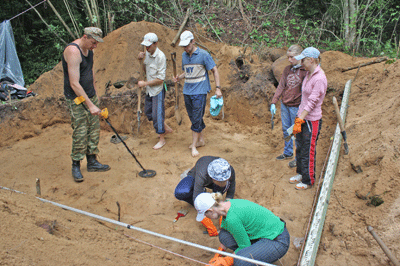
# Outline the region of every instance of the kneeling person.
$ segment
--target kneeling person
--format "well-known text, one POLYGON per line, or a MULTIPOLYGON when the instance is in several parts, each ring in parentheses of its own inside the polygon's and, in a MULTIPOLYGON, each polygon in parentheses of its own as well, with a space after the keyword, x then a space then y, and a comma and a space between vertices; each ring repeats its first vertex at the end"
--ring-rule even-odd
MULTIPOLYGON (((188 172, 187 176, 180 181, 175 190, 175 196, 178 200, 182 200, 194 206, 194 201, 198 195, 204 192, 206 188, 212 189, 214 193, 219 191, 222 195, 226 193, 226 199, 231 199, 234 197, 236 181, 235 180, 235 173, 234 169, 225 159, 212 156, 205 156, 200 158, 192 169, 188 172)), ((207 229, 209 235, 214 236, 218 235, 218 231, 211 220, 205 217, 201 222, 207 229)))
MULTIPOLYGON (((263 262, 272 263, 283 257, 288 251, 290 244, 290 237, 285 224, 279 217, 275 215, 269 210, 257 204, 247 200, 241 199, 234 199, 224 202, 221 193, 202 193, 195 199, 194 206, 198 212, 196 220, 201 221, 206 217, 213 219, 217 219, 222 217, 221 228, 219 239, 222 245, 217 249, 223 251, 228 248, 234 251, 237 255, 263 262)), ((255 264, 230 257, 224 257, 217 253, 210 261, 208 265, 224 265, 229 266, 233 265, 248 266, 255 264)))

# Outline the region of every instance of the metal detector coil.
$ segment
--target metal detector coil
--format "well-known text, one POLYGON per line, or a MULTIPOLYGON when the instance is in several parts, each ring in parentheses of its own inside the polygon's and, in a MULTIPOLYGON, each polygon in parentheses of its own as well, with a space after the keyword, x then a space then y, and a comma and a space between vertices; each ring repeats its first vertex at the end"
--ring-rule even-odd
POLYGON ((150 178, 155 176, 156 174, 157 173, 153 170, 144 170, 139 172, 139 176, 145 178, 150 178))
POLYGON ((128 151, 131 154, 138 164, 142 169, 143 170, 139 172, 139 176, 145 178, 150 178, 155 176, 156 175, 156 171, 152 170, 146 170, 140 163, 136 157, 124 141, 119 135, 115 129, 110 122, 108 118, 108 112, 107 108, 106 108, 101 111, 101 112, 102 117, 104 118, 106 122, 111 128, 114 132, 119 140, 123 143, 125 147, 128 151))

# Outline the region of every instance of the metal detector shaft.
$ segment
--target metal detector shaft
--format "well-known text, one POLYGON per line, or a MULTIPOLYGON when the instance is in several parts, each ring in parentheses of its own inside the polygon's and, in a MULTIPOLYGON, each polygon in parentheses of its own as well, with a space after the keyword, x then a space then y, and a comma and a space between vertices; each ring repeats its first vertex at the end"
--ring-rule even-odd
POLYGON ((136 157, 131 151, 124 141, 119 135, 115 129, 108 120, 109 119, 105 119, 106 122, 111 128, 114 132, 118 138, 124 145, 128 151, 134 158, 139 165, 143 170, 143 171, 147 171, 144 168, 137 159, 136 157))

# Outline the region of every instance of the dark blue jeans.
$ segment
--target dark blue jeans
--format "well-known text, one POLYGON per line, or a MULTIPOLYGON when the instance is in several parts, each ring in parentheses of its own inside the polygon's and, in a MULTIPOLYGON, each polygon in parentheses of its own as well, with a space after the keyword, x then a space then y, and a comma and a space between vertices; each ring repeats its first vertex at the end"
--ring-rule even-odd
MULTIPOLYGON (((188 175, 180 181, 175 189, 175 196, 178 200, 182 200, 185 201, 193 206, 194 206, 194 203, 193 194, 195 182, 195 178, 189 175, 188 175)), ((223 187, 220 187, 215 184, 208 186, 206 186, 214 191, 212 192, 219 192, 223 195, 229 188, 230 182, 229 184, 229 180, 227 186, 223 187)))
POLYGON ((194 206, 193 194, 194 188, 195 178, 189 175, 186 176, 186 177, 181 180, 175 189, 175 196, 178 200, 182 200, 185 201, 193 206, 194 206))
POLYGON ((152 97, 148 95, 146 95, 145 102, 145 113, 148 119, 148 120, 153 122, 153 126, 157 134, 161 134, 165 133, 164 123, 165 119, 165 108, 164 104, 165 94, 164 88, 160 93, 155 96, 152 97))
POLYGON ((206 104, 207 94, 200 94, 198 95, 184 95, 185 104, 188 115, 192 124, 191 126, 191 130, 198 133, 201 133, 204 128, 206 127, 203 118, 205 111, 206 104))
MULTIPOLYGON (((287 252, 289 248, 290 244, 290 236, 288 231, 285 226, 284 231, 277 237, 273 240, 263 238, 251 241, 251 246, 245 248, 236 253, 237 255, 267 263, 272 263, 283 257, 287 252)), ((231 233, 222 228, 219 234, 219 239, 222 244, 226 247, 230 249, 235 251, 238 247, 237 243, 231 233)), ((245 266, 256 265, 254 264, 238 259, 234 259, 234 266, 245 266)))

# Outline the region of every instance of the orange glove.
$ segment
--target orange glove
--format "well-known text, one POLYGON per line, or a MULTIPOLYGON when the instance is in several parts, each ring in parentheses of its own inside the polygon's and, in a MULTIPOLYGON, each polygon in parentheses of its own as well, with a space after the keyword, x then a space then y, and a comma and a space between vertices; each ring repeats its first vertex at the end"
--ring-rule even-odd
POLYGON ((234 265, 234 259, 231 257, 220 257, 213 263, 209 265, 214 266, 230 266, 234 265))
POLYGON ((209 236, 217 236, 218 234, 218 233, 217 229, 213 223, 210 218, 205 217, 201 222, 206 228, 208 232, 209 236))
POLYGON ((301 119, 297 117, 295 119, 295 123, 293 129, 293 135, 295 135, 301 132, 301 126, 304 122, 305 124, 305 120, 301 119))
MULTIPOLYGON (((212 265, 216 260, 222 256, 221 254, 217 253, 216 253, 214 257, 210 260, 208 264, 211 264, 212 265)), ((219 247, 218 250, 221 251, 226 251, 221 247, 219 247)))

